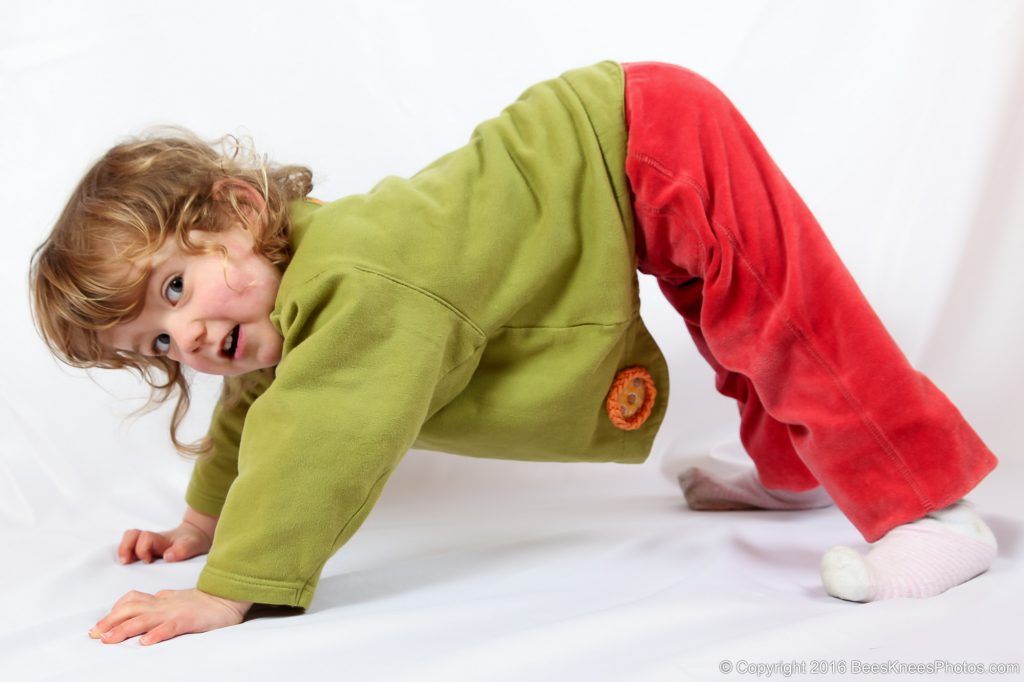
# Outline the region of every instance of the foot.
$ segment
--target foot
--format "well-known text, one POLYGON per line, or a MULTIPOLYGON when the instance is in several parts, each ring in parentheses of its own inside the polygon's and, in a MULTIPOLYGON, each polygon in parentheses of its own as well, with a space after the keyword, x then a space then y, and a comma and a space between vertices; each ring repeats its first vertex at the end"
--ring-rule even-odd
POLYGON ((922 598, 937 595, 986 571, 996 557, 997 545, 994 534, 964 499, 946 508, 930 513, 922 519, 896 527, 875 543, 865 556, 846 546, 835 546, 822 557, 820 568, 822 580, 828 594, 848 601, 867 602, 896 597, 922 598))
POLYGON ((762 485, 754 468, 744 467, 738 471, 727 474, 714 474, 700 467, 691 467, 680 474, 678 478, 688 506, 698 511, 747 510, 755 509, 784 510, 813 509, 829 506, 834 503, 822 487, 800 492, 767 489, 762 485))

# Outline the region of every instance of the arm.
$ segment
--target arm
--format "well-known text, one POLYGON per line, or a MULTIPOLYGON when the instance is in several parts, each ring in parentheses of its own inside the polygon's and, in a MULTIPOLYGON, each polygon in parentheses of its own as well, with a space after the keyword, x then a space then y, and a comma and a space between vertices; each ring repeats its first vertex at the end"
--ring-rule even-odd
POLYGON ((415 440, 423 423, 458 392, 443 381, 450 371, 474 356, 487 337, 460 313, 435 297, 385 276, 350 267, 307 283, 302 295, 287 302, 281 323, 286 332, 283 356, 275 380, 248 408, 233 480, 226 487, 226 500, 214 510, 193 507, 199 522, 217 526, 213 544, 195 590, 127 593, 97 628, 113 628, 105 643, 113 643, 142 634, 144 644, 239 623, 253 602, 308 608, 325 562, 356 532, 375 504, 388 477, 415 440))
MULTIPOLYGON (((186 495, 187 506, 181 523, 177 528, 162 533, 132 529, 125 532, 118 550, 121 563, 128 564, 137 558, 151 564, 156 556, 162 556, 166 562, 179 561, 207 553, 212 545, 221 506, 237 473, 238 448, 245 417, 250 406, 272 381, 273 374, 257 371, 230 380, 242 382, 239 400, 228 406, 225 391, 215 407, 208 434, 213 442, 213 450, 196 461, 186 495)), ((144 644, 155 643, 184 632, 200 632, 239 623, 252 605, 252 601, 228 599, 193 590, 161 590, 154 595, 136 591, 129 592, 116 602, 108 614, 96 624, 89 634, 105 643, 116 643, 145 631, 144 644), (142 624, 140 617, 149 621, 142 624)))
MULTIPOLYGON (((207 517, 218 517, 229 489, 236 477, 239 446, 245 420, 252 403, 261 395, 273 381, 273 376, 261 369, 238 377, 231 377, 225 381, 242 382, 243 387, 235 404, 228 405, 226 399, 227 384, 213 412, 208 434, 212 441, 212 450, 199 458, 195 464, 185 497, 188 507, 192 510, 207 517)), ((186 521, 190 520, 186 512, 186 521)))
POLYGON ((380 496, 383 486, 419 433, 422 424, 452 396, 437 389, 448 372, 472 356, 487 337, 466 318, 438 298, 389 277, 353 266, 324 274, 305 284, 302 295, 285 301, 280 323, 285 333, 284 351, 275 381, 252 406, 242 434, 238 473, 223 507, 214 543, 197 585, 201 590, 227 598, 308 608, 325 562, 356 532, 380 496))

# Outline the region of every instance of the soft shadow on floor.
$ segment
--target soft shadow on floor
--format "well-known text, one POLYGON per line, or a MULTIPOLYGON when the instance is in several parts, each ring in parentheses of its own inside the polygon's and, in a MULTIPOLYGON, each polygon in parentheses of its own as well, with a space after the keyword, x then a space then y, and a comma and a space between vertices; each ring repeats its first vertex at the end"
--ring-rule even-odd
POLYGON ((279 605, 261 604, 253 604, 243 619, 243 623, 259 618, 267 618, 301 615, 307 610, 301 607, 279 605))

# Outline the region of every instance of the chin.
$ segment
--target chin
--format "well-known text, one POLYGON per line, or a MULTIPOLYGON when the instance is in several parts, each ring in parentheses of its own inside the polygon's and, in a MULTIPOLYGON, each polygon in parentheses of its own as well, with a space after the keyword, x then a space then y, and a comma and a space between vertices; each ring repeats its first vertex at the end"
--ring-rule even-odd
POLYGON ((235 369, 233 368, 223 374, 223 376, 239 376, 264 368, 261 364, 260 366, 251 367, 247 367, 243 369, 235 369))
POLYGON ((192 368, 196 373, 213 376, 230 377, 242 375, 251 371, 255 368, 232 368, 218 369, 205 371, 192 368))

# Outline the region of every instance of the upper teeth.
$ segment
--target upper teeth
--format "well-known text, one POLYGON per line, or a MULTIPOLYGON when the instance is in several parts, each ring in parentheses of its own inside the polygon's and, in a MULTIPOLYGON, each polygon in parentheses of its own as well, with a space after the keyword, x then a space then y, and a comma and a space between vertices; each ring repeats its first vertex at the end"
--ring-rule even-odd
POLYGON ((225 338, 222 348, 225 352, 229 350, 232 344, 235 331, 234 327, 229 334, 225 338))

